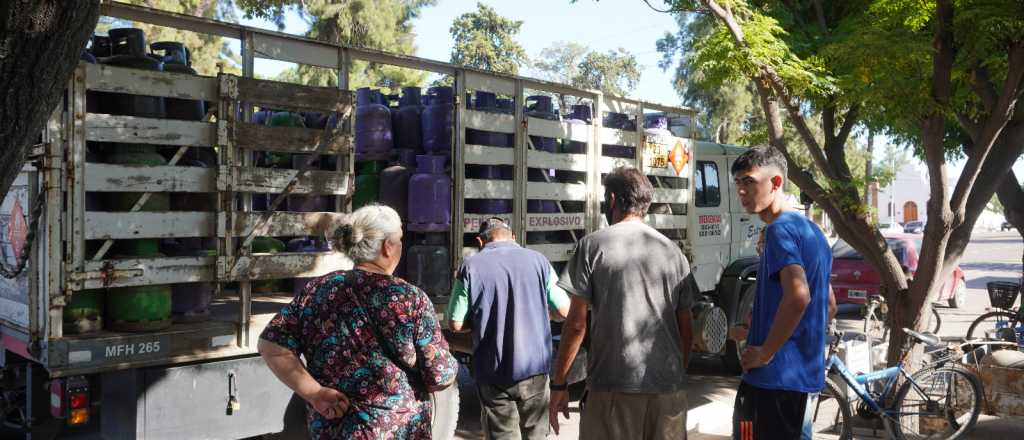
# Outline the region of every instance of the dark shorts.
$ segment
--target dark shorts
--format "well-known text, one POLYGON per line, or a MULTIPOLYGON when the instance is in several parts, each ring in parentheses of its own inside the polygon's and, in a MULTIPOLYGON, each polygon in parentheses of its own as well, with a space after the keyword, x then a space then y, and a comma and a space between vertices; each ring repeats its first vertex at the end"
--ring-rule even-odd
POLYGON ((803 392, 763 389, 741 381, 736 397, 733 416, 733 440, 757 440, 764 439, 797 440, 801 439, 807 402, 808 394, 803 392))

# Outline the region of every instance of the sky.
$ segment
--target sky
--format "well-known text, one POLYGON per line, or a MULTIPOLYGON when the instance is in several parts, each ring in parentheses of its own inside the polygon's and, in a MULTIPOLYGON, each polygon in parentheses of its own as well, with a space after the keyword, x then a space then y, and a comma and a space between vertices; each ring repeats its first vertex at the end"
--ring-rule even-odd
MULTIPOLYGON (((682 105, 680 99, 672 86, 673 67, 663 72, 657 65, 662 55, 656 51, 655 42, 667 32, 676 32, 679 28, 671 15, 654 11, 640 0, 579 0, 575 3, 565 0, 480 0, 504 17, 524 21, 517 39, 530 57, 536 57, 544 49, 558 42, 577 42, 599 52, 623 48, 634 54, 641 66, 642 76, 631 97, 668 105, 682 105)), ((451 23, 461 14, 475 10, 477 1, 472 0, 439 0, 436 6, 424 8, 414 23, 418 57, 444 61, 449 61, 453 43, 449 30, 451 23)), ((288 63, 257 59, 255 65, 257 73, 272 76, 292 65, 288 63)), ((286 33, 303 34, 309 26, 296 14, 290 13, 286 18, 286 33)), ((250 26, 276 30, 271 22, 243 19, 242 23, 250 26)), ((887 138, 876 140, 875 159, 880 160, 884 151, 880 144, 887 143, 887 138)), ((965 162, 958 161, 951 164, 950 176, 958 176, 965 162)), ((1017 176, 1024 179, 1024 157, 1013 166, 1017 176)), ((538 77, 527 68, 521 73, 525 76, 538 77)), ((925 166, 915 159, 911 159, 921 171, 925 166)))

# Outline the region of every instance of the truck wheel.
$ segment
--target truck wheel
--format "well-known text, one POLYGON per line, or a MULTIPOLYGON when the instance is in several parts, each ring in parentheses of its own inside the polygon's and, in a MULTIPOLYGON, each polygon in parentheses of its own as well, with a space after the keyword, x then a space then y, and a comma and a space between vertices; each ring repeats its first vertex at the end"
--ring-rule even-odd
POLYGON ((447 388, 441 391, 431 393, 431 400, 433 405, 432 428, 432 439, 441 440, 453 440, 457 425, 459 413, 459 387, 457 382, 447 388))
MULTIPOLYGON (((745 345, 745 341, 735 341, 729 338, 726 342, 722 359, 726 371, 738 375, 742 373, 742 368, 740 362, 740 353, 745 345)), ((732 324, 739 322, 744 322, 752 309, 755 294, 756 284, 750 283, 743 289, 741 298, 734 323, 730 323, 730 330, 732 324)))

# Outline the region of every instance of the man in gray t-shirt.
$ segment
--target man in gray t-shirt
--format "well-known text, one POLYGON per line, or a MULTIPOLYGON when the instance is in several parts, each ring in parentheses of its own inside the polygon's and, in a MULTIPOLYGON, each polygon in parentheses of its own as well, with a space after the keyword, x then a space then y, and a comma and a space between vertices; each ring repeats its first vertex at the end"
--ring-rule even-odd
POLYGON ((694 285, 689 276, 689 265, 679 246, 643 222, 653 191, 648 179, 636 169, 623 167, 613 170, 605 179, 605 208, 613 225, 582 238, 558 285, 572 294, 569 314, 563 326, 560 346, 551 380, 550 421, 554 430, 558 432, 557 412, 567 412, 568 397, 564 390, 567 373, 587 331, 587 309, 591 308, 592 318, 587 370, 588 378, 587 404, 581 419, 580 438, 593 439, 613 438, 685 439, 686 396, 683 388, 692 339, 690 308, 692 304, 694 285))

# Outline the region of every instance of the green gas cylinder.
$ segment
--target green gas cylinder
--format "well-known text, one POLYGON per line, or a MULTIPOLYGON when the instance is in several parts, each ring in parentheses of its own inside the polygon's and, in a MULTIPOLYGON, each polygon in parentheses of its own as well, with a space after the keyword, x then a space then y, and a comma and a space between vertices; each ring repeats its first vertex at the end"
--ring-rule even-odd
POLYGON ((103 291, 99 290, 81 290, 83 291, 74 292, 71 296, 70 302, 65 305, 63 311, 63 333, 68 335, 89 333, 101 330, 103 321, 102 318, 102 305, 103 291))
MULTIPOLYGON (((108 289, 104 292, 105 320, 108 328, 115 331, 134 332, 154 331, 166 328, 172 324, 171 313, 172 290, 170 285, 146 285, 108 289)), ((159 251, 159 241, 151 239, 142 239, 138 240, 126 240, 118 243, 118 254, 113 258, 154 258, 165 257, 159 251)))
POLYGON ((380 172, 383 167, 383 162, 379 161, 366 161, 358 163, 355 181, 355 190, 353 194, 352 205, 354 209, 376 202, 378 198, 380 182, 380 172))
MULTIPOLYGON (((149 145, 127 144, 110 144, 109 153, 104 157, 104 162, 112 164, 154 166, 166 165, 166 161, 163 156, 159 154, 157 147, 149 145)), ((129 211, 143 193, 123 193, 113 192, 103 194, 102 205, 109 211, 123 212, 129 211)), ((166 193, 151 193, 148 201, 142 206, 141 211, 170 211, 170 195, 166 193)))

